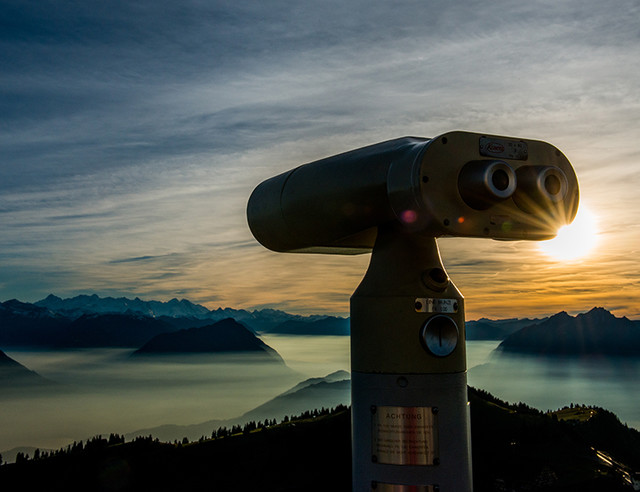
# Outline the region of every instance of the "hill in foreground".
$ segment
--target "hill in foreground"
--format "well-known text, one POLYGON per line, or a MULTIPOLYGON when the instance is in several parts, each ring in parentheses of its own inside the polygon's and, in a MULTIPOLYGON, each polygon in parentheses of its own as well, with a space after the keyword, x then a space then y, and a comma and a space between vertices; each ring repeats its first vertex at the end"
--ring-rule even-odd
MULTIPOLYGON (((328 414, 307 413, 302 417, 266 427, 256 426, 236 429, 232 435, 191 443, 163 443, 148 437, 124 443, 97 438, 83 446, 79 445, 53 456, 0 467, 0 482, 10 490, 20 488, 26 490, 176 490, 248 490, 275 491, 322 490, 351 491, 351 475, 350 414, 343 406, 328 414)), ((634 469, 640 468, 640 433, 621 424, 613 414, 603 409, 578 407, 546 414, 522 405, 509 405, 484 392, 470 390, 473 450, 474 492, 510 490, 581 491, 620 491, 633 490, 624 481, 634 469)))

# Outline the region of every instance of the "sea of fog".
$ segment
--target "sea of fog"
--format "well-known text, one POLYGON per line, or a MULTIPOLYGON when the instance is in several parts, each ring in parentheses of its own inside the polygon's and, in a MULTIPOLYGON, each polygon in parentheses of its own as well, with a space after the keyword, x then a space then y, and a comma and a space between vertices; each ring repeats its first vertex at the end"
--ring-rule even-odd
MULTIPOLYGON (((0 452, 21 446, 55 449, 98 434, 125 433, 166 424, 193 424, 210 420, 236 417, 267 401, 308 377, 321 377, 338 370, 349 370, 349 337, 285 336, 263 336, 264 341, 277 350, 286 362, 286 366, 266 363, 245 357, 215 356, 134 360, 129 349, 98 349, 63 351, 44 351, 4 350, 9 356, 45 377, 60 383, 60 389, 50 396, 21 395, 0 395, 0 452)), ((511 402, 521 401, 542 410, 555 409, 573 402, 598 405, 613 411, 630 426, 640 429, 640 407, 637 402, 640 373, 640 359, 558 359, 499 355, 494 350, 499 342, 469 341, 467 347, 470 385, 487 390, 498 397, 511 402)))

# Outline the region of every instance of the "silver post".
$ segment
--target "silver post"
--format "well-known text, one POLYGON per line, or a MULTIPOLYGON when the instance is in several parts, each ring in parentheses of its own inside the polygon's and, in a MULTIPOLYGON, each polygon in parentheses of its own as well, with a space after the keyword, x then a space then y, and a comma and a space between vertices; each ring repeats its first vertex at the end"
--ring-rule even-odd
POLYGON ((357 492, 382 491, 443 491, 468 492, 472 491, 470 432, 467 393, 463 298, 446 274, 440 259, 435 238, 381 231, 374 248, 369 268, 362 282, 351 299, 352 411, 353 490, 357 492))

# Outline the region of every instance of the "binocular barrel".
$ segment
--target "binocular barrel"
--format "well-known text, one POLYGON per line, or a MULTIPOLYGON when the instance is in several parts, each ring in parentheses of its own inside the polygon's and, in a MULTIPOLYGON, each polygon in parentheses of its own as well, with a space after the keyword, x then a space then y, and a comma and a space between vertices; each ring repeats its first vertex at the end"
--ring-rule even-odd
POLYGON ((370 251, 376 236, 375 229, 379 224, 393 221, 397 218, 388 200, 387 179, 392 162, 402 160, 414 161, 427 143, 428 139, 402 138, 377 144, 303 165, 261 183, 254 191, 249 200, 247 214, 250 228, 255 237, 266 247, 276 251, 333 252, 345 243, 344 253, 361 253, 370 251))
POLYGON ((263 182, 254 191, 249 201, 247 212, 249 225, 254 235, 264 246, 275 251, 352 254, 372 251, 378 226, 392 224, 411 233, 419 232, 431 236, 487 237, 510 240, 527 239, 548 239, 554 236, 559 228, 573 220, 578 206, 578 182, 571 164, 557 148, 545 142, 464 132, 451 132, 434 138, 405 137, 373 145, 306 164, 263 182))

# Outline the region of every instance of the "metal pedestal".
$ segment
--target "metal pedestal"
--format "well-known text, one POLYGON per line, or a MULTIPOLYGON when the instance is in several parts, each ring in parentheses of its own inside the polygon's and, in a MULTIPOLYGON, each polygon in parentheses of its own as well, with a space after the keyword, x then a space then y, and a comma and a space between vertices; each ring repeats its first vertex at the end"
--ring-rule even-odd
POLYGON ((358 492, 380 491, 407 492, 472 492, 469 411, 467 395, 465 340, 463 298, 444 272, 435 239, 380 230, 368 271, 351 300, 352 411, 353 473, 353 491, 358 492))

